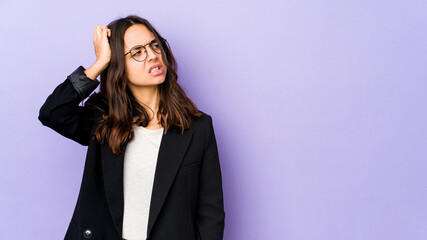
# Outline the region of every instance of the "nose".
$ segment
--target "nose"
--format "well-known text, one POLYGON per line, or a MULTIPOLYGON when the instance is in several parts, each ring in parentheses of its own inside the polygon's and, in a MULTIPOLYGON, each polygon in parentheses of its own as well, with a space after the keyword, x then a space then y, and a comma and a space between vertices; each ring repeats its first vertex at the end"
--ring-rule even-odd
POLYGON ((154 52, 154 50, 149 46, 146 47, 147 55, 147 61, 150 61, 150 59, 156 59, 158 57, 156 52, 154 52))

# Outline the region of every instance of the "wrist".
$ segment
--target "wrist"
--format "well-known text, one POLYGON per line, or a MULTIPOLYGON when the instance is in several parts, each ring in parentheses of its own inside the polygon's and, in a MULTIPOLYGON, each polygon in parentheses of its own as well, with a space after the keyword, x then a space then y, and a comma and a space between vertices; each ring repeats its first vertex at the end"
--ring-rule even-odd
POLYGON ((109 65, 109 61, 100 60, 96 60, 94 64, 92 65, 96 66, 96 68, 101 70, 101 72, 109 65))
POLYGON ((84 71, 84 72, 88 78, 93 79, 91 80, 96 80, 96 79, 103 71, 106 67, 107 66, 103 63, 99 62, 96 62, 93 64, 88 68, 84 71))

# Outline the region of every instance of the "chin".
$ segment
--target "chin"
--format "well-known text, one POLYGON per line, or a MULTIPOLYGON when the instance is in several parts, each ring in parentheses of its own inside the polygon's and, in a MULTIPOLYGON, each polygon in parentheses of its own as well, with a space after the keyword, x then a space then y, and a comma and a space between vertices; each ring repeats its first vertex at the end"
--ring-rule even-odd
POLYGON ((164 82, 166 78, 166 76, 164 75, 160 76, 156 76, 158 77, 154 78, 154 82, 157 82, 155 83, 160 84, 164 82))

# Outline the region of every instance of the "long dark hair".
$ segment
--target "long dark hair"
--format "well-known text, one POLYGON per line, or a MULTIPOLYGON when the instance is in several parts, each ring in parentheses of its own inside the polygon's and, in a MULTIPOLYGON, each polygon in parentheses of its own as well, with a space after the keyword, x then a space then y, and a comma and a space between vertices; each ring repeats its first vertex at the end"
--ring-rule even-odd
POLYGON ((120 154, 122 151, 121 147, 127 137, 133 138, 133 124, 140 126, 146 127, 150 121, 149 116, 144 107, 139 104, 128 87, 128 81, 125 70, 125 58, 123 53, 124 45, 124 35, 126 30, 131 26, 135 24, 143 24, 151 31, 160 45, 162 52, 162 59, 167 68, 167 74, 164 82, 158 85, 160 98, 158 115, 160 116, 160 123, 165 130, 164 134, 174 126, 183 133, 185 129, 190 128, 193 118, 202 116, 194 103, 186 95, 183 89, 177 82, 178 78, 177 71, 177 64, 168 43, 154 28, 147 20, 135 15, 130 15, 124 18, 116 19, 107 26, 111 31, 111 36, 109 40, 111 51, 111 59, 109 65, 101 74, 100 91, 91 95, 84 105, 93 105, 102 112, 102 116, 98 124, 93 133, 93 137, 103 144, 105 139, 114 154, 120 154), (96 100, 101 100, 104 104, 104 108, 94 105, 93 102, 100 102, 96 100))

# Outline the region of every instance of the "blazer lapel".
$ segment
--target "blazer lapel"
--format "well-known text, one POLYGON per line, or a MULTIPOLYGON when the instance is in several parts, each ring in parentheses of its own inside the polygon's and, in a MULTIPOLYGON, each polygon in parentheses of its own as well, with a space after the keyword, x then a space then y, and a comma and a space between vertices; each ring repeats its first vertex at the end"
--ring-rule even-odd
POLYGON ((155 173, 150 207, 148 224, 147 237, 149 237, 155 222, 167 196, 167 195, 180 166, 182 160, 191 140, 193 133, 192 128, 188 129, 181 135, 175 127, 165 135, 164 134, 161 143, 155 173))
MULTIPOLYGON (((148 237, 163 205, 183 158, 191 140, 193 133, 192 128, 185 130, 183 134, 179 133, 175 127, 166 132, 168 134, 162 136, 155 173, 150 207, 147 234, 148 237)), ((124 155, 129 139, 128 137, 122 147, 122 154, 118 155, 114 155, 107 144, 103 144, 101 152, 104 186, 105 188, 106 198, 115 227, 121 237, 122 232, 123 215, 124 207, 123 184, 124 155)))

